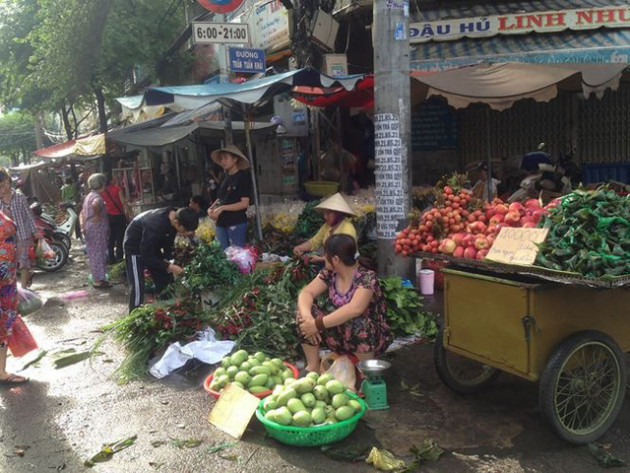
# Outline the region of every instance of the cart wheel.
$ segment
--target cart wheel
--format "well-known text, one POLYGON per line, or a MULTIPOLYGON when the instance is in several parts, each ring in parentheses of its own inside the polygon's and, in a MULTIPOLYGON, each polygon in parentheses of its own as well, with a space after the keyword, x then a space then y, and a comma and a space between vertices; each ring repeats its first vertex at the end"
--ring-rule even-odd
POLYGON ((458 393, 467 394, 478 392, 486 388, 494 382, 500 373, 500 370, 459 355, 452 352, 444 348, 443 342, 444 338, 444 328, 440 325, 438 333, 436 337, 434 348, 434 362, 436 370, 443 383, 458 393))
POLYGON ((559 344, 554 351, 541 378, 539 389, 539 401, 542 412, 553 429, 562 439, 575 444, 588 444, 602 436, 615 420, 623 403, 626 386, 626 371, 622 352, 616 343, 608 336, 598 331, 584 331, 573 335, 559 344))

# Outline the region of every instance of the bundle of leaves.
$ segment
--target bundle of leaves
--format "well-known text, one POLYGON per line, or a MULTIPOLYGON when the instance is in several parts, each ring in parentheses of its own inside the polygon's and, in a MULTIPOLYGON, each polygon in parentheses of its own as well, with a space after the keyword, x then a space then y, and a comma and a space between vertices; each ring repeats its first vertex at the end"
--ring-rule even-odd
POLYGON ((559 203, 549 205, 549 214, 541 221, 543 226, 550 228, 546 239, 539 247, 536 264, 554 270, 575 272, 587 277, 607 279, 630 274, 630 196, 623 197, 604 186, 594 191, 584 191, 578 190, 560 199, 559 203))
POLYGON ((237 347, 252 351, 262 351, 274 356, 289 358, 296 356, 297 340, 295 320, 297 297, 300 290, 315 277, 316 272, 312 265, 302 259, 297 259, 290 263, 272 270, 268 269, 256 270, 224 296, 224 302, 209 314, 210 324, 218 332, 225 337, 236 341, 237 347))
POLYGON ((437 332, 437 327, 435 315, 422 310, 423 306, 421 297, 415 288, 403 284, 402 278, 396 277, 387 277, 387 278, 378 279, 386 301, 387 311, 387 321, 394 335, 418 335, 424 338, 434 338, 437 332))
POLYGON ((289 235, 275 228, 271 225, 266 225, 263 229, 264 240, 260 242, 260 249, 264 252, 273 253, 283 255, 289 255, 293 253, 293 247, 299 243, 299 239, 293 235, 289 235))
POLYGON ((198 246, 196 242, 190 237, 181 237, 177 236, 175 240, 173 250, 173 256, 175 264, 185 267, 192 261, 197 254, 197 250, 198 246))
POLYGON ((308 203, 307 203, 299 217, 294 229, 294 235, 299 238, 311 238, 325 222, 322 214, 314 209, 321 202, 317 201, 313 201, 308 203))
POLYGON ((198 247, 194 257, 186 266, 183 279, 183 283, 191 292, 196 293, 208 289, 223 289, 233 287, 241 282, 243 276, 238 267, 234 262, 228 260, 219 243, 215 241, 209 245, 202 245, 198 247))
MULTIPOLYGON (((110 335, 117 341, 121 343, 127 352, 126 358, 114 373, 115 378, 122 383, 142 377, 146 374, 148 361, 155 352, 166 347, 171 343, 178 342, 186 343, 195 339, 195 335, 203 326, 207 325, 203 315, 198 309, 197 302, 190 298, 185 298, 147 304, 134 309, 131 313, 117 320, 104 328, 106 331, 105 336, 110 335)), ((101 343, 104 337, 97 344, 101 343)))

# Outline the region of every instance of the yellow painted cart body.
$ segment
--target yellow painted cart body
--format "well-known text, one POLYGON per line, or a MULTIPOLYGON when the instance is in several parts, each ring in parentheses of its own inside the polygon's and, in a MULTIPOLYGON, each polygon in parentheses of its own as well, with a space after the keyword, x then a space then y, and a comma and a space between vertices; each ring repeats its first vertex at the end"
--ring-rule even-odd
POLYGON ((498 375, 497 369, 534 381, 540 381, 540 402, 544 414, 561 437, 573 443, 588 443, 603 435, 621 409, 626 385, 626 374, 623 353, 630 351, 630 288, 598 289, 547 282, 540 279, 445 269, 445 314, 435 352, 436 367, 443 381, 458 392, 472 392, 485 387, 498 375), (464 370, 461 359, 474 360, 477 373, 473 375, 470 366, 464 370), (578 400, 588 399, 584 408, 578 400))

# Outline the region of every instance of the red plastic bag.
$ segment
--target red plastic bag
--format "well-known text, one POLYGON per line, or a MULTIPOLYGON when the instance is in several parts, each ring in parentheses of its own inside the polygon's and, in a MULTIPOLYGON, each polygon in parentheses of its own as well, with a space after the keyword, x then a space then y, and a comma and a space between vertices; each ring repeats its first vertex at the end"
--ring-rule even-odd
POLYGON ((18 357, 22 356, 38 348, 38 345, 21 317, 18 315, 12 326, 12 330, 11 334, 8 338, 8 347, 14 357, 18 357))

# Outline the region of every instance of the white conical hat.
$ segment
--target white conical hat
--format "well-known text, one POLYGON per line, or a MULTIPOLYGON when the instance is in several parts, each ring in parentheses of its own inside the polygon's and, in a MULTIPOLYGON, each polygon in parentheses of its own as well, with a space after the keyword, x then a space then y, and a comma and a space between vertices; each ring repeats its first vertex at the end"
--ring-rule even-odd
POLYGON ((238 147, 234 145, 229 145, 222 148, 215 150, 211 154, 211 158, 215 163, 220 165, 220 154, 223 152, 227 152, 239 158, 237 165, 238 169, 243 170, 249 168, 249 161, 242 151, 238 147))
POLYGON ((356 215, 351 207, 340 193, 336 193, 325 200, 319 204, 314 208, 317 210, 327 210, 334 211, 342 213, 349 215, 354 216, 356 215))

